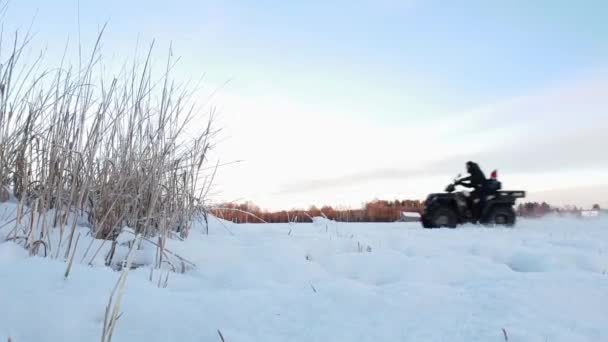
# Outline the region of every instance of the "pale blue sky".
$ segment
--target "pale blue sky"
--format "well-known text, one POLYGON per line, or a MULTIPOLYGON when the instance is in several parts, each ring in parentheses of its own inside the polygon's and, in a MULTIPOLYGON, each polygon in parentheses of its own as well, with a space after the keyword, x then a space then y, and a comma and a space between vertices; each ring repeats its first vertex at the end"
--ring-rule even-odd
MULTIPOLYGON (((604 1, 355 1, 84 1, 80 1, 80 27, 84 41, 90 44, 95 33, 105 21, 109 21, 103 49, 108 59, 124 60, 132 55, 137 37, 144 43, 157 38, 161 60, 171 40, 176 54, 182 57, 178 76, 195 76, 206 73, 210 88, 232 80, 214 102, 222 109, 222 124, 229 140, 218 149, 224 159, 244 159, 248 162, 226 170, 219 180, 220 199, 246 198, 270 207, 331 203, 355 205, 373 197, 420 197, 445 185, 445 174, 432 176, 415 171, 421 165, 444 168, 447 174, 461 172, 464 159, 478 158, 486 169, 497 167, 508 171, 506 184, 537 191, 608 183, 608 157, 598 155, 603 136, 588 133, 608 129, 608 22, 608 2, 604 1), (543 154, 536 146, 522 158, 520 151, 525 145, 544 146, 543 154), (250 128, 260 121, 274 123, 274 127, 265 124, 253 135, 250 128), (256 184, 242 180, 255 174, 256 184), (326 186, 338 178, 340 186, 326 186), (497 158, 502 152, 510 158, 497 158)), ((77 37, 78 1, 12 0, 4 22, 5 30, 28 26, 33 16, 37 42, 49 46, 49 56, 59 56, 69 35, 73 42, 77 37)))

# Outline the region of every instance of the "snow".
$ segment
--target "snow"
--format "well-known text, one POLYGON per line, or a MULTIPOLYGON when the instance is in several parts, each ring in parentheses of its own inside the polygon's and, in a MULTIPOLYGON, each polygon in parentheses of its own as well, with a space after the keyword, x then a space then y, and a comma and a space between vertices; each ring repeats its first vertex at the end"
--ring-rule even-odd
MULTIPOLYGON (((338 223, 320 217, 310 224, 234 224, 212 217, 208 236, 199 222, 186 241, 171 240, 166 247, 198 265, 184 273, 170 273, 167 288, 158 287, 158 276, 165 277, 168 272, 156 270, 150 282, 150 266, 144 266, 130 271, 113 341, 221 341, 218 329, 227 342, 246 341, 504 341, 503 328, 511 341, 605 341, 608 321, 608 219, 587 220, 554 217, 536 220, 520 220, 515 228, 486 228, 469 226, 456 229, 425 230, 417 223, 338 223)), ((109 247, 104 247, 91 266, 81 260, 87 245, 93 241, 95 250, 101 244, 85 235, 87 229, 83 227, 70 278, 64 279, 66 264, 62 258, 29 257, 24 249, 14 242, 0 242, 0 341, 11 337, 13 342, 70 341, 100 340, 105 307, 120 273, 102 264, 109 247)), ((145 245, 136 257, 145 265, 154 260, 154 246, 145 245)), ((10 220, 10 203, 0 206, 0 227, 10 220)), ((8 232, 14 224, 0 229, 2 241, 8 232)), ((119 237, 123 243, 130 241, 127 235, 119 237)), ((122 246, 123 257, 128 247, 122 246)))

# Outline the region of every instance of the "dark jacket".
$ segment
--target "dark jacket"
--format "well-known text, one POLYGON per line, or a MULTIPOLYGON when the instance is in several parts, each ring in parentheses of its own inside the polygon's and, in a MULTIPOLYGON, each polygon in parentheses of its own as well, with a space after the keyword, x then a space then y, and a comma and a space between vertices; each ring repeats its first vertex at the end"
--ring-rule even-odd
POLYGON ((467 187, 479 189, 483 187, 486 181, 486 177, 480 168, 479 165, 473 162, 470 162, 468 170, 470 176, 460 179, 460 185, 467 187))

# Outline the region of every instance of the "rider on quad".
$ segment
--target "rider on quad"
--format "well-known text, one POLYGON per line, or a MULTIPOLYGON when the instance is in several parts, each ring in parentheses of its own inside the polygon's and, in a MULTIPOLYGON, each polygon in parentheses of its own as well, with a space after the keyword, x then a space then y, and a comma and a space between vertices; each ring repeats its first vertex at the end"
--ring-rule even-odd
POLYGON ((477 163, 470 161, 466 162, 466 169, 470 176, 463 178, 461 178, 459 184, 463 186, 473 188, 480 189, 484 184, 486 180, 485 175, 477 163))
POLYGON ((459 180, 457 184, 466 187, 475 189, 470 193, 471 197, 471 209, 475 218, 480 219, 482 209, 485 204, 485 200, 488 195, 488 181, 485 176, 485 175, 477 163, 470 161, 466 162, 466 169, 469 176, 459 180))

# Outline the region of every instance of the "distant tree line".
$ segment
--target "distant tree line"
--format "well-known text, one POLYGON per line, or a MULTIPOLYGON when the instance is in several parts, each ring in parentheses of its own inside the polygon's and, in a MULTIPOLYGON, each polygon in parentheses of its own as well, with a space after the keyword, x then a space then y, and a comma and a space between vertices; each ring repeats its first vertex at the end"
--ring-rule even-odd
POLYGON ((275 223, 298 222, 312 222, 312 217, 325 217, 332 220, 342 222, 393 222, 399 220, 403 211, 420 211, 423 206, 422 202, 418 200, 375 200, 364 204, 358 209, 340 207, 324 206, 320 208, 313 206, 307 209, 296 209, 277 211, 271 211, 263 210, 253 203, 249 202, 239 204, 235 203, 228 203, 222 204, 211 210, 212 215, 237 223, 257 223, 262 222, 275 223))
MULTIPOLYGON (((363 204, 359 209, 325 206, 320 207, 312 206, 307 209, 296 209, 276 211, 263 210, 252 202, 238 203, 225 203, 214 207, 210 212, 215 216, 237 223, 263 223, 312 222, 312 217, 323 217, 340 222, 394 222, 400 219, 403 212, 421 212, 423 208, 422 200, 374 200, 363 204)), ((521 217, 541 217, 549 214, 568 215, 580 215, 582 208, 574 206, 568 206, 561 208, 552 206, 545 202, 523 202, 516 207, 516 214, 521 217)), ((599 205, 595 204, 592 208, 599 210, 599 205)))

